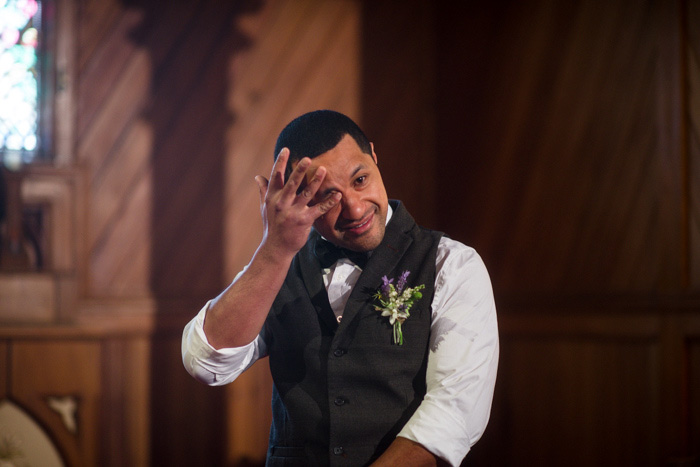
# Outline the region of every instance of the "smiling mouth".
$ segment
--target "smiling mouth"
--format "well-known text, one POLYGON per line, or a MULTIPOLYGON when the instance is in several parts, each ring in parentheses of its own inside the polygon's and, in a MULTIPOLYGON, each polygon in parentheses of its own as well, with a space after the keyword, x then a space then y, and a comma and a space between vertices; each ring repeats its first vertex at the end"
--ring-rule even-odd
POLYGON ((340 227, 342 232, 350 233, 355 235, 359 235, 365 232, 369 229, 374 218, 374 213, 372 213, 362 222, 358 224, 354 224, 346 226, 340 227))

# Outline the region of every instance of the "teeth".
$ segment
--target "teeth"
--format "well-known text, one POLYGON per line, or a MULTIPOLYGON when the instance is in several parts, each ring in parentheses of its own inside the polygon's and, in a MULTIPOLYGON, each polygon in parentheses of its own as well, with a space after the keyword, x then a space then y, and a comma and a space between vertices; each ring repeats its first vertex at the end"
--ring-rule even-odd
POLYGON ((352 228, 355 229, 359 228, 367 224, 369 220, 365 221, 365 222, 354 227, 352 228))
POLYGON ((354 230, 362 227, 365 225, 369 222, 369 219, 364 222, 360 224, 348 227, 346 228, 349 230, 354 230))

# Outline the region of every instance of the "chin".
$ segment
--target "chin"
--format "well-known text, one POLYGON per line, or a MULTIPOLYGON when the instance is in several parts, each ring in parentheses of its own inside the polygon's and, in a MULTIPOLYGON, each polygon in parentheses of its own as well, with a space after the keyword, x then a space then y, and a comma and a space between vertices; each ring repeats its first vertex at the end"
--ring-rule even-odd
POLYGON ((346 248, 356 251, 369 251, 373 250, 378 247, 382 240, 383 239, 384 231, 371 235, 361 237, 343 242, 346 248))

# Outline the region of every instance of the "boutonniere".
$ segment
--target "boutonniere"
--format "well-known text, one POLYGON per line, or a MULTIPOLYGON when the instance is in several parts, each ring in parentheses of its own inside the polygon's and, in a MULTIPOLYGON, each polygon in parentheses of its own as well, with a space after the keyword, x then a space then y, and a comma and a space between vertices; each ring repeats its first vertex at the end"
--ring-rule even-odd
POLYGON ((410 315, 409 311, 414 302, 423 297, 421 291, 425 287, 424 283, 412 288, 406 288, 406 281, 410 271, 404 271, 399 278, 395 286, 394 283, 394 278, 388 279, 385 275, 382 278, 383 283, 379 290, 374 296, 379 302, 381 306, 375 305, 375 309, 381 312, 381 316, 385 317, 389 317, 389 322, 393 327, 393 332, 394 344, 399 345, 403 345, 403 337, 401 325, 410 315))

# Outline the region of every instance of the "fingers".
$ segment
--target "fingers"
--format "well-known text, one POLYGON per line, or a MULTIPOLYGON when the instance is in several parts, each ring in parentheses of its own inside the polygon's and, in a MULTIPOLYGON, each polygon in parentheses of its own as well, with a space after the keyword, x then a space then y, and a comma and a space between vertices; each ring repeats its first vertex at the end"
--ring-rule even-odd
POLYGON ((314 211, 313 215, 315 219, 323 215, 329 211, 338 204, 342 196, 340 192, 335 192, 314 206, 313 207, 314 211))
POLYGON ((297 161, 290 175, 288 180, 285 181, 285 175, 288 162, 290 156, 290 152, 288 148, 283 148, 278 155, 273 166, 270 178, 269 189, 275 192, 284 190, 283 196, 289 199, 296 195, 296 191, 301 185, 306 176, 306 172, 311 164, 311 160, 306 157, 297 161))
POLYGON ((312 178, 299 194, 298 201, 304 204, 308 204, 312 201, 323 181, 327 172, 326 167, 320 166, 315 171, 312 178))
POLYGON ((273 166, 270 177, 270 185, 276 190, 280 190, 284 187, 285 181, 285 174, 287 163, 289 156, 290 152, 288 148, 283 148, 278 155, 273 166))
POLYGON ((285 174, 289 153, 288 148, 282 148, 273 166, 269 181, 261 176, 256 176, 255 179, 259 189, 261 206, 274 199, 276 204, 280 209, 284 206, 291 207, 303 208, 303 216, 307 218, 316 219, 334 207, 340 200, 342 196, 339 192, 323 196, 321 200, 315 200, 316 196, 327 174, 327 169, 322 166, 317 167, 312 174, 309 169, 312 164, 311 158, 305 157, 296 162, 292 171, 285 183, 285 174), (310 178, 306 184, 303 182, 310 178))
POLYGON ((289 193, 287 194, 296 196, 297 190, 301 185, 306 176, 306 172, 311 164, 311 160, 305 157, 298 161, 292 172, 289 177, 289 179, 286 183, 285 188, 289 193))

